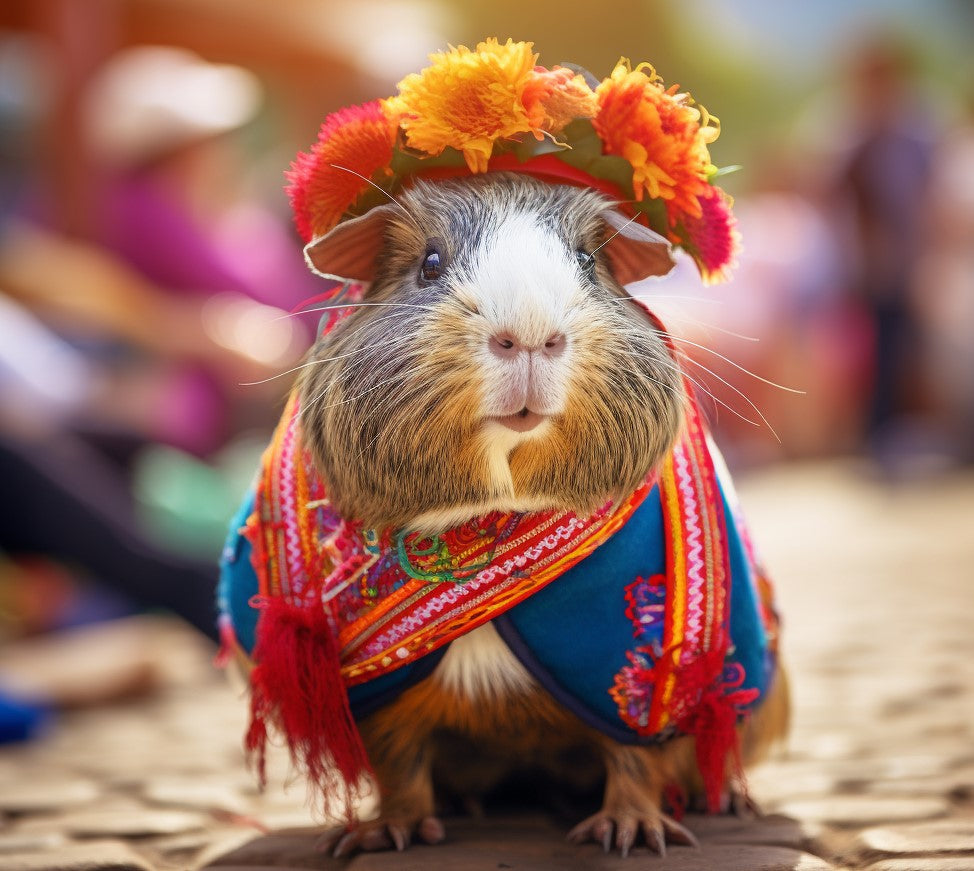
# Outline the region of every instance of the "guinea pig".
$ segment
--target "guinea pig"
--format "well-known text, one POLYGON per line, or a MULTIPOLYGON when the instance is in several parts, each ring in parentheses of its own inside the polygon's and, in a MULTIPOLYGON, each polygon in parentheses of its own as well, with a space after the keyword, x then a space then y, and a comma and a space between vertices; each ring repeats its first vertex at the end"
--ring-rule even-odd
MULTIPOLYGON (((622 216, 615 203, 596 190, 542 181, 521 173, 499 172, 464 178, 416 181, 396 198, 334 228, 305 249, 312 269, 364 283, 366 292, 312 350, 297 384, 297 435, 321 478, 329 509, 345 520, 329 541, 358 529, 368 542, 371 530, 395 530, 391 560, 409 534, 430 541, 477 518, 502 518, 478 529, 515 529, 518 517, 570 516, 578 529, 652 485, 691 423, 692 404, 676 355, 660 322, 627 293, 625 284, 668 271, 673 262, 667 240, 622 216)), ((340 856, 357 849, 403 848, 414 838, 434 844, 446 836, 436 808, 439 797, 478 797, 519 768, 544 769, 554 778, 568 775, 563 760, 595 754, 606 777, 602 808, 569 832, 572 841, 594 840, 625 855, 640 840, 662 855, 668 842, 693 845, 694 836, 668 813, 663 792, 697 796, 704 788, 698 765, 710 727, 686 735, 673 725, 643 739, 616 726, 600 727, 591 711, 618 698, 624 720, 640 728, 648 715, 636 698, 652 663, 673 658, 677 646, 643 645, 605 665, 599 643, 617 629, 602 625, 602 613, 619 614, 622 642, 659 623, 667 606, 660 578, 668 563, 650 523, 665 529, 658 498, 650 521, 629 519, 617 534, 629 542, 618 559, 604 545, 573 568, 587 571, 585 587, 570 588, 567 574, 504 615, 455 632, 398 691, 353 711, 380 801, 378 817, 325 833, 320 846, 340 856), (574 678, 595 686, 593 706, 575 705, 566 686, 574 678), (552 653, 542 650, 548 620, 564 630, 552 653)), ((756 710, 741 727, 745 762, 761 753, 787 726, 787 689, 779 670, 756 710)), ((747 578, 728 598, 756 608, 747 578)), ((466 593, 467 578, 430 580, 434 583, 466 593)), ((735 767, 722 750, 716 763, 721 779, 735 767)), ((529 563, 512 573, 513 584, 532 577, 529 563)), ((731 561, 746 559, 736 537, 730 545, 731 561)), ((380 614, 387 601, 373 590, 370 607, 380 614)), ((684 703, 685 722, 703 722, 684 703)), ((305 704, 316 705, 314 693, 301 690, 305 704)))

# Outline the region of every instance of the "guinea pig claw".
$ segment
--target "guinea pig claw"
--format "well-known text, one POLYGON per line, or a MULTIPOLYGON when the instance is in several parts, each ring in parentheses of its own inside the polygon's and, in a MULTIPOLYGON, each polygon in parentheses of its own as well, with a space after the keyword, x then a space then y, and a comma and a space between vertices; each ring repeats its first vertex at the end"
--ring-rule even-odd
POLYGON ((729 800, 730 812, 739 819, 761 818, 765 816, 763 811, 759 804, 746 793, 735 789, 730 792, 729 800))
POLYGON ((436 844, 445 839, 445 832, 442 822, 434 816, 427 816, 416 822, 399 820, 395 822, 381 819, 368 821, 357 825, 349 830, 339 828, 324 833, 317 842, 316 849, 323 852, 331 852, 332 857, 339 858, 359 850, 367 852, 392 849, 402 852, 410 845, 414 831, 421 840, 428 844, 436 844))
POLYGON ((666 856, 666 840, 662 831, 658 828, 654 826, 645 825, 644 830, 648 847, 662 858, 666 856))
POLYGON ((598 813, 586 819, 573 828, 566 837, 569 841, 576 844, 581 844, 588 840, 594 841, 601 844, 604 851, 607 855, 612 848, 614 821, 604 813, 598 813))
POLYGON ((695 849, 699 849, 700 845, 695 835, 682 825, 667 815, 661 815, 661 822, 663 831, 665 834, 665 841, 690 847, 695 849))
POLYGON ((590 840, 600 843, 607 854, 611 851, 614 837, 615 845, 623 858, 628 857, 641 831, 648 848, 660 856, 665 856, 667 843, 679 844, 697 848, 700 844, 691 832, 671 818, 659 812, 636 816, 630 812, 612 816, 603 811, 588 818, 576 826, 568 833, 567 838, 571 843, 580 844, 590 840))
POLYGON ((333 857, 338 858, 353 850, 360 840, 359 832, 353 830, 345 833, 338 841, 332 853, 333 857))
POLYGON ((619 823, 617 827, 616 844, 620 851, 622 857, 627 858, 635 840, 637 828, 633 821, 628 821, 624 823, 619 823))
POLYGON ((387 828, 390 836, 398 852, 403 852, 408 844, 410 840, 409 832, 402 827, 390 824, 387 828))
POLYGON ((445 838, 445 829, 442 822, 436 817, 432 816, 427 816, 422 819, 417 828, 417 834, 424 842, 431 845, 442 842, 445 838))

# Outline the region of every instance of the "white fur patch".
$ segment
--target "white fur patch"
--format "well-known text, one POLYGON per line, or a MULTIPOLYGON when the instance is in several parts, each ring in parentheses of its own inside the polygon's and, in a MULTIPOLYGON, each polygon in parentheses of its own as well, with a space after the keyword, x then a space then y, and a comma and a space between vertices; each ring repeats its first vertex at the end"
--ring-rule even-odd
POLYGON ((487 623, 453 641, 434 672, 434 678, 451 691, 471 699, 491 695, 503 695, 526 692, 534 685, 534 681, 500 637, 491 623, 487 623))
POLYGON ((555 233, 539 224, 537 216, 529 213, 516 213, 505 217, 487 237, 484 248, 473 267, 470 277, 477 296, 480 311, 496 328, 513 332, 526 344, 541 345, 552 333, 560 330, 571 298, 578 292, 578 274, 573 255, 555 233))
POLYGON ((485 388, 483 413, 487 416, 502 416, 514 413, 526 406, 541 414, 557 414, 564 408, 571 369, 573 312, 582 291, 575 255, 554 232, 539 223, 538 216, 530 213, 517 213, 505 217, 486 237, 483 250, 468 274, 465 287, 486 322, 485 341, 478 358, 483 368, 485 388), (554 334, 567 337, 562 353, 551 357, 542 352, 518 354, 515 358, 501 359, 490 352, 486 340, 491 334, 508 336, 524 347, 541 349, 554 334))

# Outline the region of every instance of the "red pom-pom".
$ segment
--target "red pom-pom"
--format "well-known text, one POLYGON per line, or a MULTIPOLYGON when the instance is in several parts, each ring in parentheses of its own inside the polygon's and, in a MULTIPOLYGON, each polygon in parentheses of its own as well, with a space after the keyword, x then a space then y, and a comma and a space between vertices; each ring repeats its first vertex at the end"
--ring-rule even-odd
POLYGON ((386 108, 383 101, 376 100, 359 106, 347 107, 329 115, 322 124, 317 141, 309 153, 300 153, 285 176, 288 182, 286 189, 300 234, 306 242, 329 231, 369 186, 368 180, 382 170, 388 173, 398 126, 398 118, 386 108))
POLYGON ((688 214, 682 215, 681 243, 696 261, 705 284, 712 284, 727 280, 736 262, 740 247, 740 238, 728 198, 719 187, 709 187, 706 192, 698 197, 701 213, 699 218, 688 214))

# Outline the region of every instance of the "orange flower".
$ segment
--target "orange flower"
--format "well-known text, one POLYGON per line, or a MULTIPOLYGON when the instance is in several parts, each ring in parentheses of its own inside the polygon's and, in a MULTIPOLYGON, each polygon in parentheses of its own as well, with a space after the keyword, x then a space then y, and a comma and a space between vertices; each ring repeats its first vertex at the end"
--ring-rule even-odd
POLYGON ((382 170, 388 175, 399 119, 382 101, 376 100, 363 105, 344 108, 328 116, 320 128, 318 140, 309 153, 300 153, 285 174, 288 182, 286 189, 300 234, 305 241, 324 234, 334 227, 370 184, 364 179, 370 179, 382 170))
POLYGON ((536 138, 541 139, 544 131, 550 134, 557 134, 569 123, 578 118, 592 118, 598 109, 597 98, 583 76, 568 68, 557 67, 550 71, 542 67, 536 67, 523 93, 523 101, 536 138))
POLYGON ((711 165, 707 144, 715 139, 719 129, 710 118, 691 105, 688 95, 675 93, 675 86, 665 91, 660 79, 649 65, 641 64, 633 71, 627 61, 620 61, 609 78, 603 80, 596 92, 600 107, 592 123, 603 142, 604 153, 620 155, 633 166, 633 188, 638 201, 646 196, 664 199, 671 226, 684 214, 700 217, 701 207, 698 198, 708 187, 707 180, 711 165))
POLYGON ((695 260, 705 284, 713 284, 728 280, 740 249, 740 236, 736 228, 736 220, 731 211, 731 203, 726 194, 719 188, 708 185, 704 193, 699 196, 700 217, 684 215, 682 222, 682 245, 695 260))
POLYGON ((494 38, 478 44, 474 52, 462 45, 448 52, 430 54, 431 65, 420 73, 407 76, 399 85, 399 96, 389 102, 400 115, 408 146, 434 156, 449 146, 462 152, 471 173, 485 172, 495 140, 533 131, 523 98, 524 91, 531 79, 537 56, 532 52, 533 44, 508 40, 503 46, 494 38))

